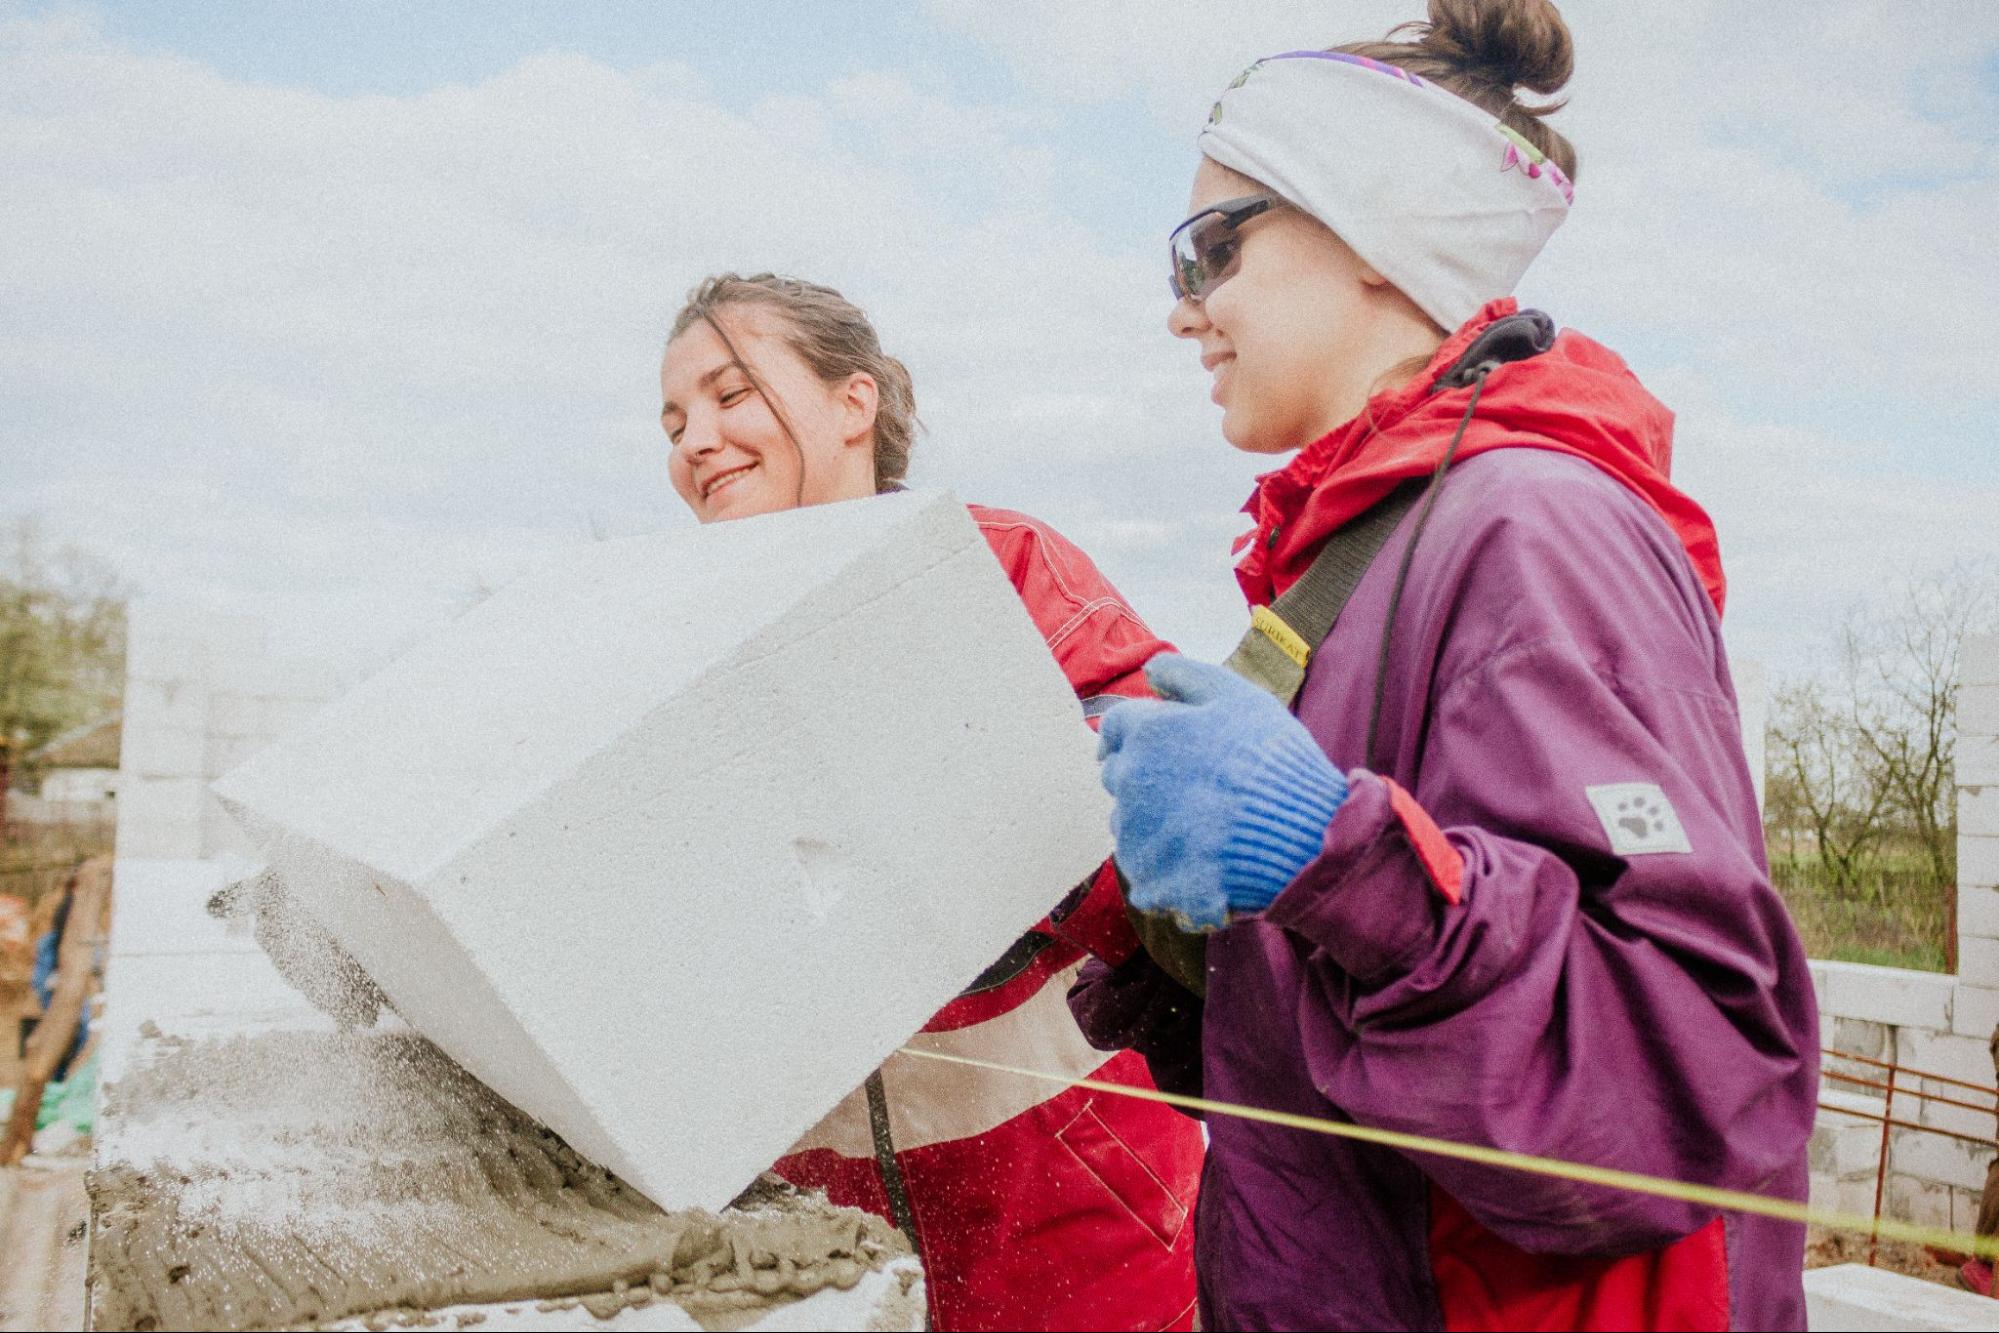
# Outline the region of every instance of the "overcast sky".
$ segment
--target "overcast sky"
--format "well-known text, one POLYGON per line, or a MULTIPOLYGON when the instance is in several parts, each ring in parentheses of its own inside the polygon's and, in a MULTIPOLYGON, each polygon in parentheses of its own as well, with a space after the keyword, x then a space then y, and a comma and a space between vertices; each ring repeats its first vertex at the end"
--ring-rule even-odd
MULTIPOLYGON (((1184 212, 1197 128, 1219 88, 1258 55, 1379 35, 1420 5, 1098 3, 415 5, 137 2, 109 5, 0 4, 0 516, 25 514, 108 559, 143 593, 269 616, 285 648, 366 663, 554 546, 690 523, 667 483, 655 371, 665 328, 687 288, 709 271, 770 268, 833 283, 862 305, 913 372, 924 420, 913 480, 1043 516, 1084 545, 1157 627, 1195 651, 1219 656, 1244 623, 1228 555, 1254 466, 1223 443, 1194 350, 1168 337, 1163 238, 1184 212)), ((1579 73, 1559 126, 1582 157, 1577 203, 1520 296, 1613 346, 1679 415, 1675 476, 1717 518, 1732 586, 1728 623, 1734 651, 1794 671, 1844 606, 1927 566, 1999 554, 1999 4, 1649 4, 1572 0, 1579 73)))

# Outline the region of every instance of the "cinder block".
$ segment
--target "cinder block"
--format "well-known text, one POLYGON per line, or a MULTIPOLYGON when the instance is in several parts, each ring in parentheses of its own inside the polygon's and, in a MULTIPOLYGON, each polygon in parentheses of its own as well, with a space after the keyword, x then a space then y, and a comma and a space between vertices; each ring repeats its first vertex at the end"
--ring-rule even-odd
POLYGON ((1856 1018, 1893 1025, 1946 1030, 1953 979, 1936 973, 1842 962, 1821 962, 1814 965, 1824 970, 1825 986, 1822 1008, 1838 1017, 1856 1018))
MULTIPOLYGON (((1918 1123, 1970 1137, 1980 1142, 1991 1142, 1995 1136, 1995 1114, 1991 1111, 1979 1111, 1937 1100, 1924 1100, 1914 1118, 1918 1123)), ((1919 1081, 1919 1089, 1956 1102, 1981 1103, 1981 1098, 1971 1090, 1932 1081, 1919 1081)), ((1897 1099, 1896 1118, 1910 1118, 1904 1113, 1909 1109, 1905 1100, 1897 1099)))
POLYGON ((256 695, 218 689, 210 693, 208 705, 208 730, 211 736, 232 737, 248 737, 261 735, 264 729, 262 700, 256 695))
POLYGON ((1958 813, 1960 836, 1992 837, 1999 834, 1999 785, 1988 784, 1982 786, 1960 785, 1958 789, 1958 813))
POLYGON ((380 983, 406 1019, 505 1097, 662 1204, 720 1208, 810 1128, 1107 855, 1107 803, 1075 697, 977 529, 956 499, 934 493, 881 497, 579 548, 483 602, 216 784, 217 790, 310 909, 380 983))
POLYGON ((1999 685, 1966 685, 1961 685, 1957 702, 1957 722, 1959 736, 1984 737, 1999 735, 1999 685))
POLYGON ((1989 887, 1999 884, 1999 836, 1979 836, 1965 835, 1961 830, 1958 842, 1958 876, 1960 884, 1989 887))
POLYGON ((1955 743, 1953 762, 1956 783, 1961 785, 1978 786, 1999 784, 1999 737, 1960 736, 1955 743))
POLYGON ((1999 984, 1999 941, 1986 936, 1960 936, 1958 947, 1959 977, 1970 984, 1984 986, 1999 984))
POLYGON ((265 696, 260 702, 262 725, 260 736, 270 740, 275 740, 307 722, 325 706, 325 701, 273 696, 265 696))
POLYGON ((1893 1050, 1893 1029, 1887 1024, 1860 1019, 1835 1017, 1831 1044, 1833 1049, 1842 1053, 1877 1060, 1890 1060, 1893 1050))
POLYGON ((201 682, 206 670, 206 654, 199 639, 188 634, 165 632, 151 633, 139 632, 135 626, 128 634, 126 672, 128 680, 152 683, 183 681, 201 682))
POLYGON ((1961 982, 1953 1000, 1953 1032, 1957 1035, 1988 1041, 1999 1028, 1999 988, 1973 985, 1961 982))
MULTIPOLYGON (((1880 1135, 1878 1123, 1822 1106, 1810 1137, 1808 1152, 1809 1169, 1813 1175, 1838 1180, 1864 1175, 1871 1179, 1879 1161, 1880 1135)), ((1868 1108, 1878 1112, 1878 1103, 1868 1108)))
POLYGON ((1954 1187, 1973 1188, 1982 1185, 1987 1167, 1994 1158, 1994 1149, 1989 1145, 1981 1147, 1956 1139, 1915 1129, 1894 1129, 1891 1134, 1890 1169, 1894 1176, 1906 1176, 1954 1187))
POLYGON ((143 779, 198 778, 203 776, 206 753, 206 738, 202 729, 156 726, 125 729, 121 741, 121 773, 143 779))
POLYGON ((124 694, 120 744, 136 730, 148 730, 161 727, 200 730, 207 726, 207 694, 205 686, 196 679, 142 680, 128 676, 124 694))
POLYGON ((264 738, 211 735, 207 740, 204 756, 203 775, 212 779, 222 776, 260 751, 270 742, 264 738))
POLYGON ((1892 1173, 1888 1179, 1883 1209, 1884 1215, 1920 1225, 1949 1229, 1952 1215, 1951 1186, 1892 1173))
POLYGON ((1960 650, 1959 663, 1961 692, 1983 687, 1999 687, 1999 634, 1966 635, 1960 650))
POLYGON ((1977 1038, 1958 1036, 1947 1032, 1919 1032, 1905 1029, 1897 1034, 1897 1060, 1908 1069, 1989 1085, 1993 1077, 1993 1061, 1986 1042, 1977 1038))
POLYGON ((117 857, 144 860, 185 860, 199 858, 202 854, 200 825, 188 821, 130 816, 121 811, 116 828, 115 848, 117 857))
POLYGON ((1807 1326, 1816 1333, 1913 1333, 1925 1330, 1999 1330, 1999 1301, 1866 1264, 1845 1264, 1808 1270, 1804 1275, 1807 1326))
POLYGON ((1999 937, 1999 889, 1960 884, 1957 893, 1958 928, 1960 936, 1976 935, 1991 938, 1999 937))

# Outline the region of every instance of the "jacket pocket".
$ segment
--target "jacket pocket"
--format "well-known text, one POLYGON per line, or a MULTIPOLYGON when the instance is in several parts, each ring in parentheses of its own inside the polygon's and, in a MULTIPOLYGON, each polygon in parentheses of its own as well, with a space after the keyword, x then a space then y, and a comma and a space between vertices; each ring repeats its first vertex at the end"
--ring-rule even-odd
POLYGON ((1057 1139, 1100 1184, 1164 1247, 1171 1250, 1188 1220, 1188 1209, 1146 1164, 1099 1116, 1090 1102, 1056 1134, 1057 1139))

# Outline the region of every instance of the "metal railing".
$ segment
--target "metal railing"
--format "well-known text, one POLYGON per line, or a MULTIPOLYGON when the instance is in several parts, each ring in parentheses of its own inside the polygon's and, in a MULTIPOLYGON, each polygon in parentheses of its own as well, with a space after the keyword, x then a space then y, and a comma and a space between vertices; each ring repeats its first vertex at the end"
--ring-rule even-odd
MULTIPOLYGON (((1883 1093, 1880 1114, 1820 1101, 1820 1109, 1882 1124, 1872 1213, 1878 1228, 1883 1208, 1890 1157, 1892 1130, 1901 1128, 1990 1148, 1999 1138, 1999 1086, 1964 1080, 1907 1065, 1823 1047, 1821 1078, 1883 1093), (1994 1132, 1980 1136, 1894 1116, 1897 1096, 1966 1110, 1994 1117, 1994 1132), (1848 1062, 1881 1071, 1885 1077, 1871 1078, 1825 1066, 1830 1061, 1848 1062), (1925 1090, 1929 1083, 1976 1095, 1978 1100, 1925 1090)), ((1869 1241, 1868 1265, 1877 1264, 1879 1231, 1869 1241)), ((1999 1284, 1993 1294, 1999 1297, 1999 1284)))

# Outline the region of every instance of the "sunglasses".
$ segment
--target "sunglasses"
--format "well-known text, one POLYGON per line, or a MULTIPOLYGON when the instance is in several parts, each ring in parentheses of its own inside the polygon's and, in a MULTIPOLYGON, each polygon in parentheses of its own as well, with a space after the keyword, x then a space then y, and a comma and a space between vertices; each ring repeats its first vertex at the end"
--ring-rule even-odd
POLYGON ((1237 233, 1244 223, 1286 202, 1272 195, 1262 194, 1222 201, 1187 218, 1170 235, 1170 287, 1174 298, 1198 301, 1237 271, 1240 261, 1241 239, 1237 233))

